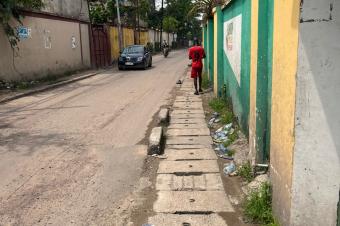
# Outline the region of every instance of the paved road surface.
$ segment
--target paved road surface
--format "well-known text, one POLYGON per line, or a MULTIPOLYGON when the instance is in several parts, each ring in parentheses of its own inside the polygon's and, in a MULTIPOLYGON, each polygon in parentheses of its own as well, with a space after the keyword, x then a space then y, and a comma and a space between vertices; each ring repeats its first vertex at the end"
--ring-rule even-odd
POLYGON ((132 191, 139 178, 146 153, 145 147, 137 143, 144 138, 148 125, 160 106, 166 104, 177 79, 183 75, 187 63, 185 51, 172 52, 167 60, 159 56, 154 56, 154 68, 144 71, 109 72, 53 90, 20 99, 0 106, 0 225, 99 225, 107 219, 112 218, 111 213, 116 204, 132 191))

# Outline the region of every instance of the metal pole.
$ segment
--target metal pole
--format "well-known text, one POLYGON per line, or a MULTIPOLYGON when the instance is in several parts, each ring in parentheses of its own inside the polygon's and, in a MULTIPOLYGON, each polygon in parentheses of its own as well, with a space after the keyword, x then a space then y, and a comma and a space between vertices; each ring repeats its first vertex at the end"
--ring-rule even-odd
POLYGON ((162 35, 163 31, 163 21, 164 7, 164 0, 162 0, 161 5, 161 27, 160 31, 161 29, 160 34, 160 50, 162 46, 163 36, 162 38, 163 33, 162 35))
POLYGON ((123 47, 122 40, 123 42, 122 38, 122 34, 121 21, 120 15, 119 4, 119 0, 116 0, 117 15, 118 25, 118 34, 119 48, 121 52, 123 48, 123 47))
POLYGON ((140 11, 139 4, 139 0, 137 0, 137 20, 138 34, 138 44, 140 44, 140 12, 139 9, 140 11))

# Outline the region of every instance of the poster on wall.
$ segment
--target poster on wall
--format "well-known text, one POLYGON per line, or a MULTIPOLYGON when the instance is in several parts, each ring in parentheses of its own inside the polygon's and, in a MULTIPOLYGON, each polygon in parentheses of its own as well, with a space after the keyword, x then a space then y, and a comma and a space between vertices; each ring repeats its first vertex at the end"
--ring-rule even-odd
POLYGON ((239 85, 240 85, 241 75, 241 55, 242 23, 242 16, 241 14, 225 22, 224 23, 224 51, 230 63, 232 69, 237 80, 239 85))

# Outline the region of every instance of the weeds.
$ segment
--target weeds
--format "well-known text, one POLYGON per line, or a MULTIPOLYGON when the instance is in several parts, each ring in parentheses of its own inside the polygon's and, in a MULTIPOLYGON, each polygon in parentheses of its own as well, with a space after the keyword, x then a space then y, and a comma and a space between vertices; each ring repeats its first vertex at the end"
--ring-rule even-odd
POLYGON ((208 73, 206 72, 204 72, 202 76, 202 88, 204 89, 208 89, 210 86, 209 78, 208 77, 208 73))
POLYGON ((255 223, 261 224, 267 226, 279 226, 278 222, 275 219, 273 215, 272 210, 271 203, 272 205, 271 186, 267 183, 263 183, 260 188, 251 192, 248 197, 245 204, 245 214, 247 218, 255 223))
POLYGON ((215 111, 221 114, 222 112, 223 114, 223 112, 226 107, 224 100, 220 98, 216 98, 212 99, 209 103, 209 106, 215 111))
POLYGON ((238 175, 240 176, 248 182, 251 182, 254 177, 253 178, 253 173, 251 165, 249 161, 248 162, 240 166, 238 170, 238 175))

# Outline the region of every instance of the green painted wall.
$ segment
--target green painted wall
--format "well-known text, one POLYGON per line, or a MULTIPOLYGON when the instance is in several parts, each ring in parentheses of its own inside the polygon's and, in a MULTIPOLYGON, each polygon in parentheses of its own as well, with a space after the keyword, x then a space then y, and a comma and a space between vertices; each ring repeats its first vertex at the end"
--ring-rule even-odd
POLYGON ((273 36, 273 2, 270 0, 260 0, 259 3, 258 34, 258 54, 257 77, 256 110, 257 108, 256 121, 256 145, 258 160, 264 162, 265 162, 269 159, 270 139, 270 125, 271 101, 272 67, 272 58, 273 36))
POLYGON ((224 28, 223 23, 223 13, 220 6, 216 8, 217 20, 217 47, 218 47, 216 51, 217 51, 217 92, 219 97, 224 96, 223 92, 224 80, 224 74, 223 76, 224 70, 224 54, 223 45, 224 47, 223 40, 223 32, 224 28))
POLYGON ((208 34, 208 48, 207 52, 208 64, 208 68, 209 78, 210 82, 213 82, 214 78, 213 79, 214 69, 214 28, 213 19, 209 19, 208 22, 207 26, 208 34))
MULTIPOLYGON (((208 48, 207 47, 208 40, 206 39, 208 38, 207 35, 207 25, 204 25, 203 28, 203 47, 205 50, 206 52, 208 48)), ((204 71, 207 72, 208 68, 207 69, 208 60, 206 57, 204 60, 204 71)))
MULTIPOLYGON (((223 49, 224 67, 224 71, 223 76, 224 82, 227 87, 227 95, 231 97, 233 104, 234 113, 238 117, 240 125, 244 133, 248 136, 248 120, 249 116, 250 94, 250 60, 251 38, 251 0, 236 0, 238 1, 233 1, 223 9, 223 22, 227 21, 241 14, 242 14, 242 27, 241 54, 241 75, 240 86, 237 81, 237 80, 226 55, 223 49)), ((223 38, 223 44, 225 41, 223 36, 223 38)), ((224 44, 220 47, 223 48, 224 44)))

